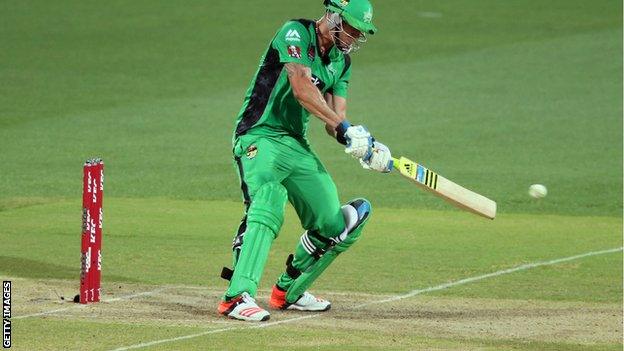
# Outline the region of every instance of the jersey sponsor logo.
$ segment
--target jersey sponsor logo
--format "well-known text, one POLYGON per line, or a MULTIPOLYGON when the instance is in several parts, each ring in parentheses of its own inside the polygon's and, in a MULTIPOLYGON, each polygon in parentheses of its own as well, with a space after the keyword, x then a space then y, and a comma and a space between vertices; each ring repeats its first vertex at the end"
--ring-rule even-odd
POLYGON ((290 45, 289 47, 288 45, 288 55, 294 58, 301 59, 301 51, 299 47, 294 45, 290 45))
POLYGON ((340 0, 340 6, 343 7, 347 6, 349 4, 349 0, 340 0))
POLYGON ((332 63, 330 61, 329 65, 326 66, 326 69, 333 75, 337 74, 336 73, 336 72, 335 68, 334 68, 332 63))
POLYGON ((285 38, 286 41, 300 41, 301 39, 301 37, 297 30, 293 29, 292 29, 288 31, 285 38))
POLYGON ((247 148, 246 155, 248 159, 252 159, 256 156, 258 151, 256 146, 254 145, 252 145, 247 148))
POLYGON ((372 8, 369 8, 369 10, 363 14, 363 21, 366 23, 370 23, 372 19, 373 14, 372 13, 372 8))

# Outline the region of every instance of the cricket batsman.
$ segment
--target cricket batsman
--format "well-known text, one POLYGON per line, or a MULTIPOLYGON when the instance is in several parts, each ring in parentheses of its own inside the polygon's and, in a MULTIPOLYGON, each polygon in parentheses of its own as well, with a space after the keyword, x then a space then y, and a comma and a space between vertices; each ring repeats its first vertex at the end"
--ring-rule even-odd
POLYGON ((287 258, 285 272, 276 280, 268 306, 274 309, 290 309, 304 311, 328 311, 331 306, 329 301, 314 296, 306 291, 333 261, 357 241, 371 213, 371 204, 365 199, 355 199, 341 206, 335 184, 322 163, 312 149, 305 134, 311 114, 324 121, 326 132, 345 147, 344 151, 361 162, 364 168, 386 173, 392 169, 392 158, 388 148, 374 139, 364 126, 351 124, 346 118, 347 94, 351 72, 350 53, 355 52, 366 39, 366 34, 374 34, 377 29, 372 23, 373 9, 369 0, 325 0, 326 14, 317 21, 302 19, 287 21, 276 33, 261 59, 259 67, 248 89, 236 123, 233 139, 233 154, 240 181, 245 207, 245 213, 233 242, 233 269, 224 268, 221 276, 229 281, 229 285, 218 307, 218 312, 231 318, 248 321, 267 321, 270 317, 269 312, 256 304, 255 298, 272 242, 279 235, 287 200, 292 204, 305 230, 292 254, 287 258))

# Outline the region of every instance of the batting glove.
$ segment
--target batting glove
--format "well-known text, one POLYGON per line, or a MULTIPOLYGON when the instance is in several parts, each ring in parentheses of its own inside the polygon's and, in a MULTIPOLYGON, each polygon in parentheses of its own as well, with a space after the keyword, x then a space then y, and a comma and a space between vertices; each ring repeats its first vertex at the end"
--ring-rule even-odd
POLYGON ((371 157, 366 161, 361 159, 360 162, 363 168, 378 171, 384 173, 392 172, 391 171, 393 167, 393 162, 390 150, 387 146, 375 140, 374 144, 371 157))
POLYGON ((373 138, 365 127, 360 125, 353 126, 347 121, 345 120, 336 127, 336 138, 341 144, 346 145, 345 152, 356 158, 363 160, 369 160, 372 154, 373 138))

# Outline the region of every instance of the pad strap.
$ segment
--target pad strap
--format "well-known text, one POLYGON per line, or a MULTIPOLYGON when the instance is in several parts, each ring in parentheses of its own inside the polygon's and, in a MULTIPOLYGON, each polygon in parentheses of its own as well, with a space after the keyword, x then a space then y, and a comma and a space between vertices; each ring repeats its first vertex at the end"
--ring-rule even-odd
POLYGON ((294 267, 292 264, 294 258, 294 254, 290 254, 287 259, 286 264, 286 272, 291 278, 296 279, 301 275, 301 271, 294 267))
POLYGON ((294 303, 337 257, 341 253, 345 251, 355 243, 360 236, 364 226, 371 214, 371 205, 366 199, 356 199, 341 208, 345 220, 346 228, 344 232, 335 237, 327 238, 322 237, 318 231, 310 230, 303 233, 295 253, 296 257, 290 256, 287 261, 287 271, 278 280, 277 285, 283 288, 287 288, 286 302, 294 303), (296 267, 292 267, 294 262, 296 267))
POLYGON ((223 267, 222 270, 220 277, 228 281, 230 281, 233 275, 234 271, 231 269, 227 267, 223 267))
POLYGON ((308 236, 312 237, 317 240, 328 246, 333 244, 334 243, 331 239, 321 236, 318 230, 311 230, 313 231, 308 231, 308 236))
POLYGON ((333 243, 330 239, 322 237, 317 231, 305 231, 302 235, 300 240, 301 244, 306 252, 317 260, 324 255, 327 250, 332 247, 333 243), (317 247, 314 243, 310 238, 311 236, 321 242, 327 246, 325 248, 317 247))

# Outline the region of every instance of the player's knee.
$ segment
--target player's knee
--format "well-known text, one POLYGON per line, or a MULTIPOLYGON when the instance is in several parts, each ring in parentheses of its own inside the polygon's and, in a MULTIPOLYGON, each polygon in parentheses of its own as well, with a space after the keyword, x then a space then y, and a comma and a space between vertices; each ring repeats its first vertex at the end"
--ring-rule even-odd
POLYGON ((246 183, 249 189, 249 194, 253 201, 253 199, 263 186, 270 183, 280 183, 276 177, 275 173, 271 168, 266 170, 254 170, 253 176, 247 176, 246 183))
POLYGON ((342 212, 344 216, 346 226, 348 231, 352 231, 353 229, 358 227, 364 224, 372 214, 372 206, 370 202, 366 199, 362 198, 358 198, 348 202, 348 203, 341 208, 342 212))
POLYGON ((327 238, 331 238, 339 235, 345 230, 346 226, 345 220, 341 211, 337 211, 339 212, 332 216, 327 216, 325 219, 321 218, 319 229, 318 231, 322 234, 321 235, 327 238))
POLYGON ((247 221, 250 223, 258 223, 269 227, 276 237, 284 221, 284 211, 287 198, 287 191, 280 183, 274 182, 270 182, 263 185, 258 189, 253 198, 247 214, 247 221))
POLYGON ((357 232, 355 235, 351 235, 354 242, 358 238, 362 228, 372 213, 372 207, 369 201, 363 198, 357 198, 342 206, 339 216, 334 216, 332 221, 325 221, 319 230, 324 237, 334 239, 338 241, 344 241, 350 233, 357 232))
POLYGON ((339 253, 344 252, 358 240, 367 221, 372 213, 372 208, 370 202, 365 199, 361 198, 352 200, 341 208, 345 220, 346 228, 341 235, 333 239, 337 243, 334 248, 335 251, 339 253))

